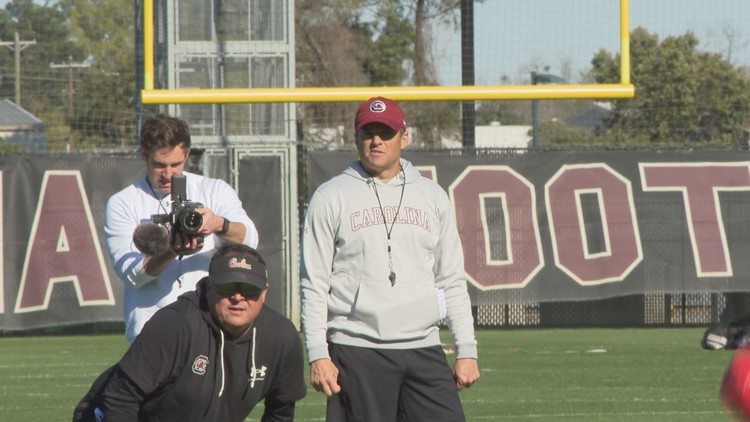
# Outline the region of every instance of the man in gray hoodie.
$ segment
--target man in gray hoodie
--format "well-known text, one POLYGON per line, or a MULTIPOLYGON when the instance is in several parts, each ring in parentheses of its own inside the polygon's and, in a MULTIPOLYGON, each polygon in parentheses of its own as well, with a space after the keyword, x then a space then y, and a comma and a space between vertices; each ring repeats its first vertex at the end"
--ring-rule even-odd
POLYGON ((304 226, 301 269, 302 321, 311 370, 311 385, 328 396, 327 421, 381 421, 414 420, 465 421, 457 391, 470 386, 479 378, 476 342, 464 268, 463 253, 449 198, 445 191, 433 181, 422 176, 410 162, 401 158, 401 151, 408 145, 409 136, 403 111, 395 101, 375 96, 359 106, 355 119, 355 137, 359 158, 340 174, 320 186, 310 200, 304 226), (447 320, 456 348, 456 359, 451 371, 440 343, 438 321, 447 320))

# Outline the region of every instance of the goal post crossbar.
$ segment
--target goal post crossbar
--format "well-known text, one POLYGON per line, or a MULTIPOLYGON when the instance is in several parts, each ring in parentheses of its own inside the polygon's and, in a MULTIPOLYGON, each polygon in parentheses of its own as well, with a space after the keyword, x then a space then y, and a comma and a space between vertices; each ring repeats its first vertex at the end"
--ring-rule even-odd
POLYGON ((541 99, 621 99, 635 97, 635 88, 630 82, 629 18, 629 0, 620 0, 620 82, 615 84, 558 84, 524 85, 470 86, 424 86, 360 87, 280 88, 234 88, 212 89, 154 89, 154 27, 153 0, 143 0, 144 20, 143 24, 144 78, 141 98, 142 104, 254 103, 331 102, 354 102, 363 101, 373 96, 384 96, 400 101, 528 100, 541 99))

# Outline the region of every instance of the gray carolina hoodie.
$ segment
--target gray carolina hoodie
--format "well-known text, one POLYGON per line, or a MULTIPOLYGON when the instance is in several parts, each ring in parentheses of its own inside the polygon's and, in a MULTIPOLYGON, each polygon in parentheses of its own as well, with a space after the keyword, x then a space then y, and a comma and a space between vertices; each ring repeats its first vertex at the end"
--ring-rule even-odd
POLYGON ((361 347, 396 349, 406 349, 440 345, 437 322, 446 317, 457 349, 457 358, 477 358, 477 352, 470 301, 467 290, 462 248, 448 196, 438 184, 422 176, 410 162, 401 159, 402 172, 388 182, 373 178, 355 161, 341 174, 321 185, 313 195, 307 210, 302 241, 301 286, 302 302, 301 317, 310 361, 328 357, 328 342, 361 347), (388 234, 389 230, 393 272, 397 274, 395 284, 389 280, 388 234))

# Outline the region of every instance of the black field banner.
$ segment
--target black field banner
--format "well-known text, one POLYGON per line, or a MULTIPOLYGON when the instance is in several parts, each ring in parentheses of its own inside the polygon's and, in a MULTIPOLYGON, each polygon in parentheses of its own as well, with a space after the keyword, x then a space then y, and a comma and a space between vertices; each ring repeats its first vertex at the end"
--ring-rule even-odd
MULTIPOLYGON (((446 189, 452 199, 464 251, 473 304, 489 306, 514 303, 580 301, 665 293, 750 292, 750 161, 744 152, 615 151, 469 154, 406 151, 404 156, 446 189)), ((102 224, 105 205, 111 195, 144 175, 144 163, 135 155, 66 154, 62 155, 0 155, 2 234, 0 293, 0 330, 11 331, 94 322, 122 321, 122 283, 114 272, 103 241, 102 224)), ((272 273, 285 274, 284 248, 294 247, 281 235, 283 198, 277 180, 285 172, 274 159, 254 158, 238 162, 240 196, 261 233, 261 252, 269 256, 272 273)), ((353 158, 353 152, 306 152, 304 163, 306 185, 298 187, 307 198, 322 181, 339 174, 353 158)), ((271 306, 284 311, 281 285, 271 299, 271 306)), ((298 283, 296 278, 281 283, 298 283)))
MULTIPOLYGON (((122 296, 123 282, 117 277, 105 246, 102 227, 106 202, 112 195, 145 175, 144 162, 134 154, 122 155, 64 154, 66 155, 0 156, 0 177, 2 181, 2 236, 0 292, 0 331, 13 331, 96 322, 122 322, 122 296)), ((241 186, 239 194, 266 243, 258 248, 267 258, 270 274, 284 274, 281 270, 280 209, 279 187, 274 176, 281 172, 272 157, 240 160, 239 166, 249 180, 241 186)), ((281 309, 283 287, 281 279, 266 302, 274 308, 281 309)))
MULTIPOLYGON (((550 152, 511 154, 458 154, 407 152, 403 154, 425 175, 437 181, 450 194, 465 254, 465 263, 475 305, 546 301, 572 301, 608 298, 635 294, 746 291, 750 288, 750 175, 746 152, 606 151, 594 152, 550 152)), ((309 154, 309 193, 322 181, 339 173, 352 160, 353 154, 323 152, 309 154)))
POLYGON ((2 254, 3 272, 0 307, 0 316, 3 330, 30 329, 96 321, 122 321, 122 284, 114 273, 103 241, 102 224, 106 202, 110 196, 145 174, 143 161, 132 156, 87 155, 71 154, 56 156, 42 155, 0 156, 0 167, 2 178, 3 247, 2 254))

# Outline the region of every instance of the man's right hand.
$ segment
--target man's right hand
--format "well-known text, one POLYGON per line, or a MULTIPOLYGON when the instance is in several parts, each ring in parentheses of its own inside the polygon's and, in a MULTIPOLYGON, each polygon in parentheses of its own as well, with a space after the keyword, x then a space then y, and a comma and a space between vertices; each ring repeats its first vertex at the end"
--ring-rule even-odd
POLYGON ((310 374, 310 381, 315 390, 319 392, 324 392, 327 397, 340 392, 341 388, 338 381, 339 370, 329 358, 323 358, 315 361, 311 363, 310 374))
POLYGON ((187 255, 191 255, 201 250, 204 244, 204 238, 201 236, 190 235, 181 232, 177 233, 172 232, 172 250, 178 255, 182 256, 187 255))
POLYGON ((192 236, 180 233, 170 233, 170 246, 165 252, 160 255, 156 256, 145 255, 143 261, 143 266, 146 273, 155 277, 159 275, 168 267, 172 264, 177 257, 191 255, 201 250, 203 246, 203 238, 199 236, 192 236))

